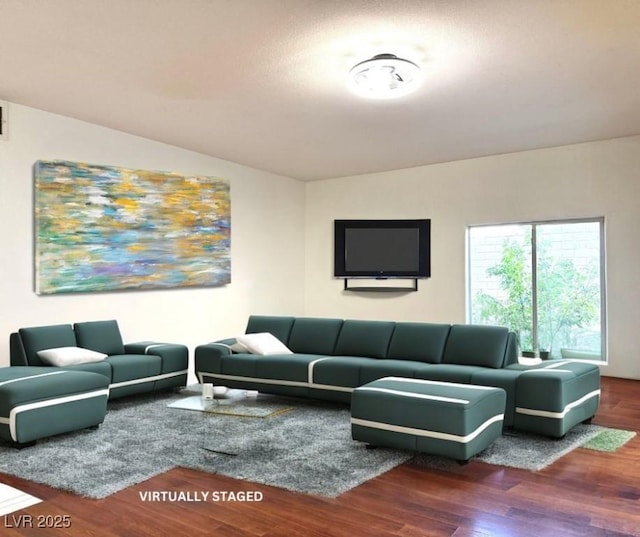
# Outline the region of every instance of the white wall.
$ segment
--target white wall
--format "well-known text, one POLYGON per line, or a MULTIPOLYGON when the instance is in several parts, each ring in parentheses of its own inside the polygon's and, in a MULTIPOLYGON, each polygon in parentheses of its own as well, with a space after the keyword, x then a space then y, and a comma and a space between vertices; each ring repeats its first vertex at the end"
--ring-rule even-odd
POLYGON ((146 339, 184 343, 192 349, 198 344, 244 332, 248 314, 259 313, 299 315, 303 313, 304 232, 304 183, 97 126, 10 103, 9 141, 0 141, 0 241, 2 252, 0 284, 0 334, 5 340, 0 357, 0 366, 9 364, 8 335, 20 327, 114 318, 118 320, 125 342, 146 339), (40 159, 60 159, 144 169, 189 173, 229 178, 231 187, 232 234, 232 281, 230 285, 215 288, 181 289, 39 296, 34 293, 33 224, 33 163, 40 159))
POLYGON ((8 333, 24 326, 117 318, 125 340, 150 339, 183 342, 193 349, 197 344, 241 332, 250 313, 332 316, 354 318, 465 322, 465 229, 470 224, 598 216, 606 218, 609 364, 603 367, 603 374, 640 379, 637 337, 640 296, 640 136, 469 160, 363 176, 305 183, 11 103, 9 140, 0 142, 0 240, 3 248, 0 278, 0 332, 6 339, 0 358, 0 366, 9 364, 8 333), (33 284, 33 163, 40 159, 65 159, 101 164, 218 176, 230 178, 232 207, 232 284, 216 288, 36 296, 33 284), (425 218, 432 218, 432 279, 420 281, 418 293, 398 294, 344 293, 341 280, 332 279, 334 218, 425 218))
POLYGON ((608 322, 608 365, 602 368, 603 375, 640 378, 640 357, 638 344, 640 287, 640 136, 605 141, 481 158, 382 173, 308 183, 306 190, 306 252, 305 311, 307 315, 371 319, 416 320, 439 322, 465 322, 465 234, 467 225, 475 224, 601 216, 605 216, 607 259, 608 322), (419 281, 419 292, 402 294, 344 292, 343 282, 332 278, 333 246, 333 220, 341 218, 432 218, 432 278, 419 281))

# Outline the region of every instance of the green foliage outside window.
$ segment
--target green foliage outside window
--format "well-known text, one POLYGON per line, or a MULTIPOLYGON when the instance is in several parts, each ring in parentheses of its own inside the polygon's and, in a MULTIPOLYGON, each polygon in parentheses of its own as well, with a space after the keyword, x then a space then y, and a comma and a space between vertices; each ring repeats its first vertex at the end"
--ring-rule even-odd
MULTIPOLYGON (((548 246, 544 241, 539 241, 537 247, 537 261, 538 328, 539 350, 553 352, 557 343, 565 345, 574 338, 572 330, 589 326, 598 319, 600 291, 597 267, 589 266, 578 269, 571 259, 559 259, 547 254, 548 246)), ((533 338, 533 304, 531 263, 527 238, 520 244, 510 239, 504 242, 500 262, 486 270, 488 275, 498 279, 502 293, 498 297, 481 291, 476 294, 475 301, 481 322, 507 326, 518 334, 521 349, 527 351, 535 349, 533 338)))

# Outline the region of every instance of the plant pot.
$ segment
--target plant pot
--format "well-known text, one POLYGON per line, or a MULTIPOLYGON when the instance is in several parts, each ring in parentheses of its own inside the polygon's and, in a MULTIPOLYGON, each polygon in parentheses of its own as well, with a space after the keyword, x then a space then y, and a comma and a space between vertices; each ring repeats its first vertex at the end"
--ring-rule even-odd
POLYGON ((538 356, 535 355, 537 354, 533 351, 522 351, 522 356, 528 358, 536 358, 538 357, 543 360, 547 360, 550 359, 550 352, 548 351, 539 351, 538 356))

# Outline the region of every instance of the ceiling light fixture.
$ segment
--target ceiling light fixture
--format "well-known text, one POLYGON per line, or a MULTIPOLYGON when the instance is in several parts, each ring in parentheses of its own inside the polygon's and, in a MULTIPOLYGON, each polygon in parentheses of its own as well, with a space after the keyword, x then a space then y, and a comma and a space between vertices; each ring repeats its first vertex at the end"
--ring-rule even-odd
POLYGON ((386 53, 377 55, 372 58, 357 64, 350 70, 349 83, 349 89, 360 96, 375 99, 389 99, 406 95, 414 91, 420 84, 422 78, 420 68, 417 64, 405 59, 399 58, 395 55, 386 53))

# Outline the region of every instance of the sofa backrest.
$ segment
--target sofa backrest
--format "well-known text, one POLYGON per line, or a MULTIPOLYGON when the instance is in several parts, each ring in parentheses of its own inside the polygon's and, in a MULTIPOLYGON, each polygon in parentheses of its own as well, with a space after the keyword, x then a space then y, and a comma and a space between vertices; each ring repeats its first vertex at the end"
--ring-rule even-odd
POLYGON ((429 363, 441 363, 444 350, 451 326, 446 324, 411 322, 397 322, 393 332, 386 358, 393 359, 411 360, 429 363))
POLYGON ((349 320, 345 320, 343 324, 335 346, 334 355, 345 356, 358 356, 376 358, 386 358, 390 340, 396 324, 395 322, 379 321, 349 320))
POLYGON ((21 337, 18 332, 14 332, 10 334, 10 366, 29 366, 25 352, 21 337))
POLYGON ((253 315, 249 317, 247 327, 245 331, 246 334, 267 332, 270 333, 286 345, 288 345, 289 337, 296 317, 282 316, 271 316, 253 315))
POLYGON ((498 326, 412 322, 345 320, 334 318, 324 318, 251 315, 248 321, 246 333, 270 332, 296 353, 412 360, 427 363, 470 365, 494 368, 501 368, 518 361, 517 336, 504 327, 498 326))
POLYGON ((295 353, 327 355, 332 355, 343 323, 343 319, 323 318, 296 318, 292 327, 287 346, 295 353))
POLYGON ((78 346, 109 355, 119 355, 124 354, 124 346, 122 337, 116 320, 106 320, 104 321, 95 321, 74 323, 74 328, 78 346))
POLYGON ((518 363, 518 357, 520 354, 520 350, 517 336, 515 332, 510 331, 508 335, 507 347, 505 353, 505 357, 503 367, 505 367, 509 365, 518 363))
POLYGON ((22 328, 18 330, 25 356, 27 364, 31 366, 44 366, 48 365, 40 359, 37 353, 42 350, 62 347, 77 346, 75 334, 71 325, 67 324, 63 325, 53 325, 22 328))
POLYGON ((504 327, 481 325, 452 325, 445 348, 442 363, 448 364, 471 365, 493 368, 499 368, 503 367, 510 332, 504 327))

